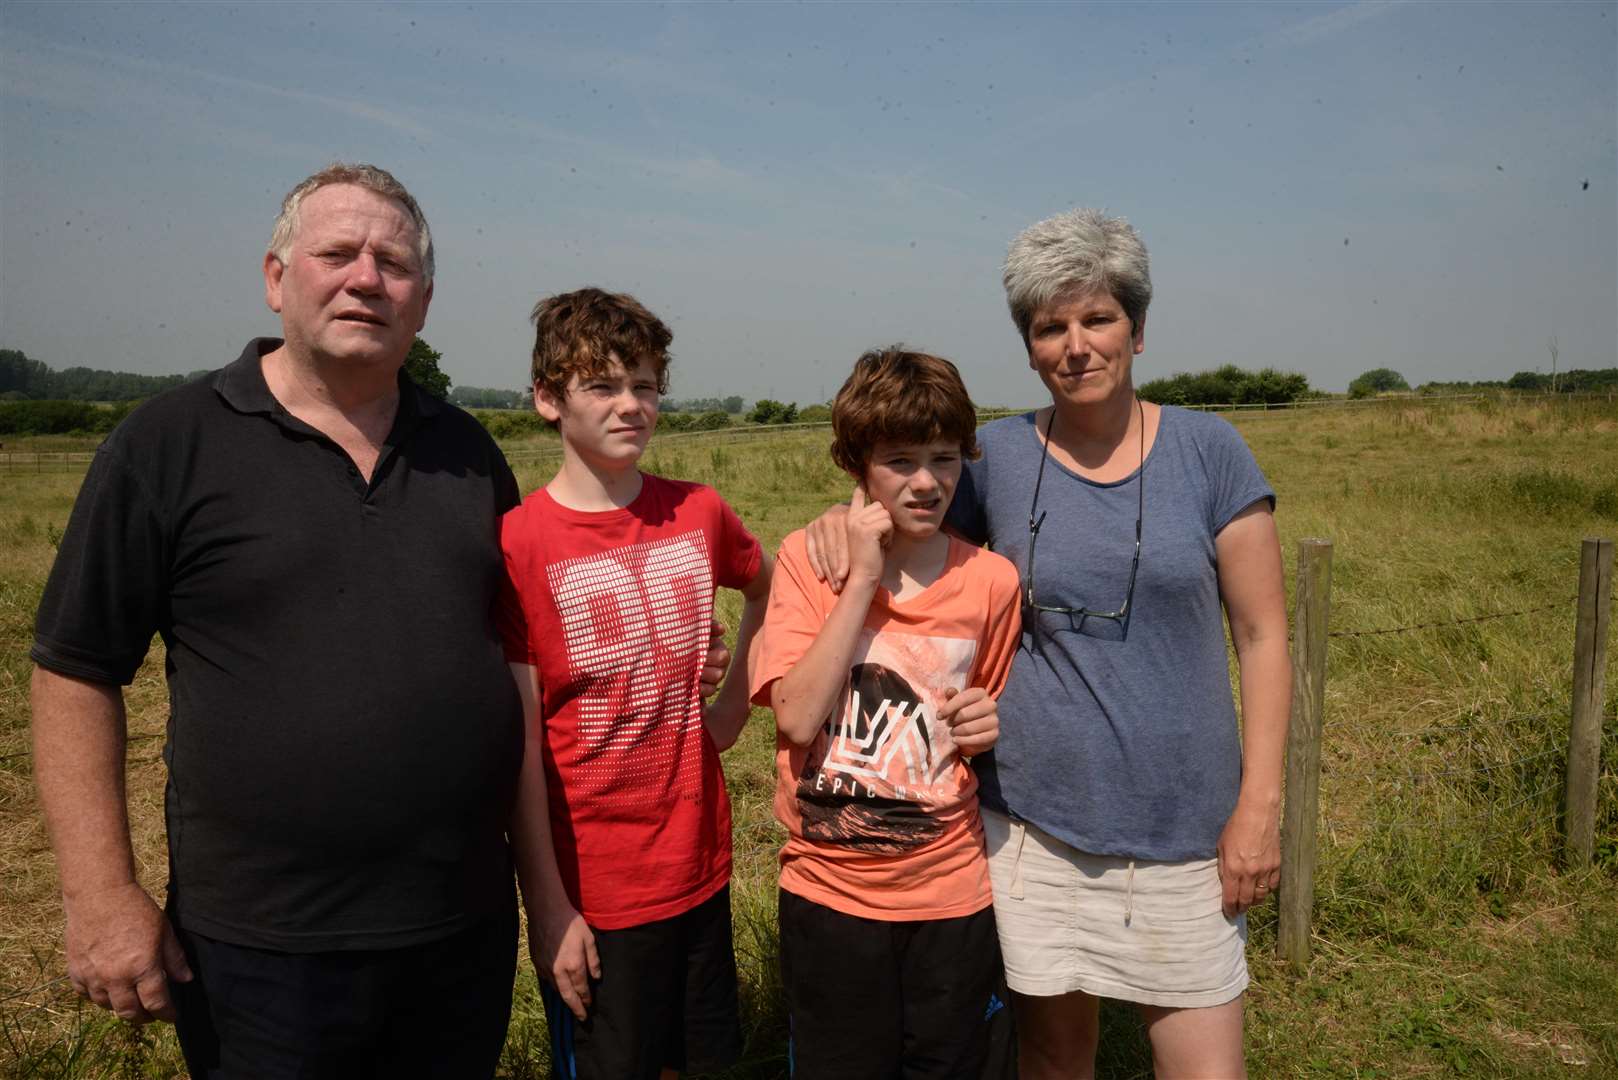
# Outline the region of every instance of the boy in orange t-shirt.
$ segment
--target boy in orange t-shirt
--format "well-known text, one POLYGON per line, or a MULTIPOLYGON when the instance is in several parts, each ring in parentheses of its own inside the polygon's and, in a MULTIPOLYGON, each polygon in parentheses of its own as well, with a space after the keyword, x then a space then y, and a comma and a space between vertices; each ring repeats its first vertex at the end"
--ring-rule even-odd
POLYGON ((778 725, 775 813, 791 834, 780 856, 781 968, 791 1025, 793 1073, 800 1080, 854 1076, 959 1077, 979 1075, 987 1053, 1000 965, 974 774, 965 759, 992 746, 999 731, 994 699, 1004 683, 1019 636, 1019 583, 1009 560, 939 531, 967 457, 976 457, 975 410, 952 363, 895 347, 863 355, 833 403, 833 459, 859 482, 846 522, 851 572, 839 594, 815 579, 801 529, 784 540, 753 660, 752 700, 774 709, 778 725))

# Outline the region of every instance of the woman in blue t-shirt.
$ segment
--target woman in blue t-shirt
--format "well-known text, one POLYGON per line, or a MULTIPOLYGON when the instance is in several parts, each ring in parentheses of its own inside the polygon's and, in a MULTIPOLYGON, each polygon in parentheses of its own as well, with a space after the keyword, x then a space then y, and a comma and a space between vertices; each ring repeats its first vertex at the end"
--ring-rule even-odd
MULTIPOLYGON (((1023 577, 1022 641, 1000 701, 1001 739, 994 753, 977 759, 998 926, 1016 1012, 1024 1080, 1092 1075, 1101 996, 1133 1001, 1142 1007, 1159 1076, 1243 1076, 1244 911, 1272 894, 1278 883, 1280 779, 1290 694, 1284 588, 1272 492, 1238 433, 1220 418, 1140 401, 1133 389, 1132 359, 1142 352, 1151 287, 1146 248, 1127 221, 1077 209, 1032 225, 1011 244, 1003 276, 1011 314, 1051 403, 1031 413, 991 423, 978 433, 983 458, 968 464, 949 514, 950 527, 1012 559, 1023 577), (1238 656, 1243 725, 1238 735, 1226 658, 1225 618, 1238 656)), ((829 578, 842 577, 841 529, 811 529, 812 555, 829 578)))

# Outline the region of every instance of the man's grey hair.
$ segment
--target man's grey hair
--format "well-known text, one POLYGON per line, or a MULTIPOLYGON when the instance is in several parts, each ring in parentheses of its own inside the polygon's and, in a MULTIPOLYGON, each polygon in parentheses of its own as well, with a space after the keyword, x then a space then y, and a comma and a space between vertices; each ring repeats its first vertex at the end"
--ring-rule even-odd
POLYGON ((1024 229, 1011 243, 1003 268, 1003 282, 1011 315, 1026 345, 1036 309, 1069 292, 1105 291, 1117 300, 1130 321, 1132 332, 1139 334, 1152 296, 1147 250, 1136 230, 1126 220, 1095 209, 1075 209, 1050 217, 1024 229))
POLYGON ((269 242, 268 252, 284 264, 289 261, 292 241, 298 227, 301 203, 311 193, 325 186, 337 184, 352 184, 397 201, 407 210, 417 230, 417 250, 425 285, 431 285, 434 274, 434 249, 429 225, 416 200, 392 174, 373 165, 335 162, 299 183, 285 196, 269 242))

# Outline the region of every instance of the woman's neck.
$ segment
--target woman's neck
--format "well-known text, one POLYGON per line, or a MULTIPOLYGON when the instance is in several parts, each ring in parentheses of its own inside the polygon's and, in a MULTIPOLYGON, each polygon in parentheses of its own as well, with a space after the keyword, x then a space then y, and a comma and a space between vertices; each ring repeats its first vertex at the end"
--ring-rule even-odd
POLYGON ((1143 412, 1131 387, 1125 386, 1105 401, 1079 405, 1058 401, 1035 416, 1041 432, 1048 432, 1052 446, 1064 452, 1084 469, 1101 468, 1123 444, 1135 444, 1141 435, 1139 425, 1143 423, 1143 412))

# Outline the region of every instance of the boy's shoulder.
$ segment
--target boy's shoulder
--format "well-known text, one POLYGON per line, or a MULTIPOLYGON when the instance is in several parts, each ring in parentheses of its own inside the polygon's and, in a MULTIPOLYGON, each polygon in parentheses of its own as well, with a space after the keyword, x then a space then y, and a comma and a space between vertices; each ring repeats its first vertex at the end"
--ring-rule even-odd
POLYGON ((781 541, 776 559, 808 566, 807 541, 808 531, 807 526, 786 534, 781 541))
POLYGON ((672 478, 649 472, 640 470, 643 482, 643 495, 637 502, 644 500, 648 487, 655 493, 660 493, 679 498, 687 498, 692 497, 719 502, 723 501, 717 490, 711 486, 695 481, 672 478))
POLYGON ((987 587, 998 593, 1009 590, 1014 596, 1020 588, 1020 575, 1015 565, 1005 556, 957 536, 951 536, 952 547, 955 553, 947 562, 945 572, 965 575, 972 581, 981 583, 978 587, 987 587))
MULTIPOLYGON (((739 537, 746 531, 735 512, 710 485, 642 472, 643 486, 636 498, 623 509, 596 512, 573 510, 553 498, 545 486, 534 490, 501 517, 500 541, 508 556, 524 553, 554 557, 561 551, 568 557, 590 553, 584 549, 619 547, 635 538, 650 538, 672 530, 702 529, 712 535, 739 537)), ((748 546, 744 537, 740 546, 748 546)))

